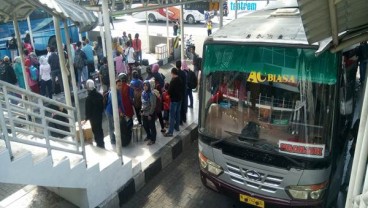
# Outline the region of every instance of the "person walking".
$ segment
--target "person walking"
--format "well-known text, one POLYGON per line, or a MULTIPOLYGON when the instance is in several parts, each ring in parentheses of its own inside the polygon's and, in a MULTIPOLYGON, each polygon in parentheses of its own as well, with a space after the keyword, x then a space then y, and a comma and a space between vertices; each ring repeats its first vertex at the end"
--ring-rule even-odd
POLYGON ((208 36, 210 36, 212 33, 212 23, 211 19, 208 19, 207 24, 206 22, 208 36))
POLYGON ((174 20, 173 31, 173 36, 177 36, 178 34, 179 25, 177 19, 175 22, 174 20))
POLYGON ((144 141, 150 141, 146 144, 149 145, 155 144, 157 132, 156 133, 156 128, 155 124, 156 114, 155 110, 156 106, 156 97, 151 90, 151 86, 149 81, 147 79, 143 84, 143 90, 141 99, 142 101, 142 105, 141 112, 143 119, 143 126, 147 134, 147 138, 144 139, 144 141))
POLYGON ((48 97, 51 99, 52 99, 52 87, 51 72, 51 68, 47 61, 47 60, 45 56, 41 56, 40 59, 40 77, 41 91, 41 95, 48 97))
POLYGON ((133 41, 132 46, 134 49, 134 54, 135 54, 134 58, 136 62, 141 63, 142 61, 142 43, 140 39, 139 40, 139 35, 137 32, 135 35, 135 39, 133 41))
POLYGON ((87 120, 89 120, 91 124, 93 135, 94 133, 94 138, 96 143, 98 147, 103 148, 105 148, 104 139, 103 141, 104 137, 102 126, 102 118, 104 109, 103 108, 103 97, 100 93, 99 94, 95 88, 94 80, 88 79, 86 82, 86 87, 88 91, 88 95, 85 102, 85 121, 81 124, 84 125, 87 120))
POLYGON ((177 68, 172 68, 171 71, 172 79, 171 79, 169 88, 168 92, 171 100, 170 107, 170 117, 169 122, 170 122, 169 126, 169 130, 163 135, 166 137, 172 137, 174 129, 179 132, 180 116, 180 112, 182 99, 183 93, 182 95, 183 87, 183 83, 181 79, 179 78, 178 73, 179 73, 177 68))

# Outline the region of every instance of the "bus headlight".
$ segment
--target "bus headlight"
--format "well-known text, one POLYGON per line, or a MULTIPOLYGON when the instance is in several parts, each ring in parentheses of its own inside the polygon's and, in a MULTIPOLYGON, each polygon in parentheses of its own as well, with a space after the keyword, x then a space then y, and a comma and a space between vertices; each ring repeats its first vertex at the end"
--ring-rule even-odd
POLYGON ((199 158, 200 168, 207 171, 216 176, 220 175, 223 171, 223 169, 218 165, 214 162, 205 157, 200 151, 199 153, 199 158))
POLYGON ((312 185, 298 186, 290 186, 286 187, 286 189, 290 196, 295 199, 301 199, 306 200, 308 199, 317 200, 323 197, 323 195, 327 186, 327 182, 324 182, 324 183, 312 185))

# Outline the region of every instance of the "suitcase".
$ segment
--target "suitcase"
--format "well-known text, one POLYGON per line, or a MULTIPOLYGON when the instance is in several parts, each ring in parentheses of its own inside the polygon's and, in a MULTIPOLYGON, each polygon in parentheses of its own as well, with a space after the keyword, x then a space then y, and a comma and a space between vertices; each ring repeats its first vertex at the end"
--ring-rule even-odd
POLYGON ((142 141, 142 125, 136 125, 134 126, 133 127, 133 131, 132 129, 133 135, 133 143, 137 143, 142 141))

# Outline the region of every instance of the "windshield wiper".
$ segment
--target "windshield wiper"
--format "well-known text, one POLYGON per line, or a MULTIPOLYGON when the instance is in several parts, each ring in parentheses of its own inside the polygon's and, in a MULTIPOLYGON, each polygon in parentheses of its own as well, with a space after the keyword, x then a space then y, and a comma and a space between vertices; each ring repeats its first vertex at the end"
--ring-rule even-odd
POLYGON ((210 146, 213 146, 224 141, 232 138, 236 136, 231 136, 233 135, 230 136, 225 138, 219 139, 210 143, 210 146))
POLYGON ((303 167, 303 163, 297 161, 289 156, 284 154, 280 154, 279 149, 279 148, 269 143, 264 139, 262 139, 251 137, 246 136, 232 132, 228 131, 224 131, 229 134, 230 134, 230 136, 214 141, 210 143, 210 146, 213 146, 217 144, 235 137, 239 138, 238 139, 239 143, 258 149, 276 153, 299 167, 303 167))
MULTIPOLYGON (((298 166, 302 166, 303 163, 301 163, 295 160, 289 156, 284 154, 280 154, 279 149, 279 148, 271 144, 265 142, 261 142, 259 143, 255 143, 251 144, 252 146, 257 148, 260 149, 273 152, 276 153, 284 158, 298 166)), ((249 145, 249 142, 248 143, 249 145)))

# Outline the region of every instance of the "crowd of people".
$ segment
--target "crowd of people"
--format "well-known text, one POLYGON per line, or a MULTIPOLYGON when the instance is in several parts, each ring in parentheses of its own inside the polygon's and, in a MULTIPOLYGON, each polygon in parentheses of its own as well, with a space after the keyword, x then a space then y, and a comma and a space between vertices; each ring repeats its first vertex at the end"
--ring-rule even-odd
MULTIPOLYGON (((124 32, 122 37, 113 39, 113 57, 115 74, 118 78, 116 82, 118 98, 118 103, 122 141, 124 146, 130 143, 132 135, 133 121, 136 116, 138 124, 143 126, 147 134, 146 140, 148 145, 155 144, 157 135, 155 122, 158 117, 162 133, 168 137, 173 136, 174 130, 179 131, 180 125, 186 122, 187 109, 193 107, 193 99, 192 92, 197 86, 197 74, 200 67, 196 62, 200 62, 193 47, 192 51, 196 60, 193 60, 195 74, 188 66, 185 61, 176 61, 176 68, 171 69, 172 81, 165 81, 165 77, 160 71, 159 64, 154 64, 146 68, 147 77, 142 77, 140 65, 142 61, 142 42, 139 38, 139 34, 135 34, 133 39, 131 35, 124 32), (190 101, 188 106, 188 96, 190 101)), ((64 54, 68 65, 68 59, 72 58, 74 62, 77 86, 88 90, 85 109, 85 119, 90 121, 92 129, 97 146, 104 148, 102 124, 103 115, 105 112, 109 125, 109 132, 112 145, 116 143, 114 131, 108 61, 103 55, 100 43, 94 42, 92 46, 87 38, 81 40, 72 45, 72 54, 64 54), (103 92, 96 89, 94 77, 97 68, 103 92), (94 56, 97 56, 98 63, 94 63, 94 56)), ((31 42, 25 38, 23 50, 25 67, 26 83, 24 81, 20 55, 13 58, 5 56, 1 63, 1 80, 5 81, 23 88, 28 84, 31 91, 51 98, 63 90, 61 75, 60 61, 55 46, 50 45, 47 49, 47 54, 39 57, 33 52, 32 46, 26 45, 31 42)), ((8 43, 17 42, 13 40, 8 43)))
MULTIPOLYGON (((174 132, 180 130, 180 126, 187 122, 186 116, 188 108, 193 108, 192 90, 196 87, 198 81, 194 72, 187 66, 186 61, 176 61, 176 67, 170 70, 172 78, 169 82, 164 80, 167 78, 160 72, 160 68, 157 63, 147 67, 147 75, 144 79, 138 72, 138 67, 133 67, 131 79, 125 72, 119 73, 116 81, 116 89, 110 89, 106 92, 101 94, 97 90, 93 80, 87 80, 87 85, 88 95, 85 106, 86 111, 86 120, 90 120, 97 146, 104 148, 103 134, 102 129, 102 121, 103 113, 105 113, 108 121, 110 140, 111 144, 116 144, 113 115, 112 96, 111 90, 116 90, 117 94, 119 116, 122 144, 124 146, 128 145, 132 138, 132 130, 134 125, 142 125, 147 135, 144 141, 147 141, 147 145, 151 145, 155 144, 157 136, 156 125, 156 120, 159 120, 161 131, 166 137, 172 137, 174 132), (190 103, 188 106, 188 97, 190 97, 190 103), (137 124, 133 124, 136 117, 137 124), (195 84, 190 83, 195 81, 195 84)), ((106 63, 105 67, 109 67, 106 63)))

